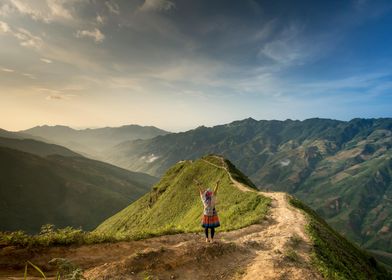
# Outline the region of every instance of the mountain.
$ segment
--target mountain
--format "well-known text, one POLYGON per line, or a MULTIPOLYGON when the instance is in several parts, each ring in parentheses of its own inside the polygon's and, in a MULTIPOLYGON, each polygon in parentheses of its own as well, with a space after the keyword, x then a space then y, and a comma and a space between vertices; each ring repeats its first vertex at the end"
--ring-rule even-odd
POLYGON ((168 134, 168 132, 152 126, 147 126, 129 125, 118 127, 109 127, 93 129, 86 129, 78 130, 65 126, 49 126, 45 125, 35 127, 19 132, 37 137, 43 138, 50 142, 64 146, 85 155, 99 159, 103 151, 112 146, 128 140, 143 139, 147 139, 162 135, 168 134))
MULTIPOLYGON (((156 181, 154 177, 144 174, 132 172, 104 163, 81 157, 58 155, 40 156, 0 146, 0 195, 1 199, 0 206, 0 230, 4 231, 17 230, 24 230, 30 233, 37 233, 43 224, 53 224, 59 227, 71 226, 76 227, 80 226, 88 230, 94 228, 101 222, 147 192, 156 181)), ((42 143, 20 140, 20 143, 13 143, 14 147, 21 147, 25 150, 29 149, 41 154, 48 154, 48 150, 40 149, 47 146, 52 147, 52 151, 68 151, 73 155, 69 150, 42 143)), ((0 139, 4 142, 13 144, 8 140, 0 139)))
POLYGON ((354 119, 349 122, 317 118, 303 121, 259 121, 248 119, 210 128, 204 127, 181 133, 175 133, 146 140, 127 141, 114 147, 107 156, 107 161, 131 170, 143 172, 159 176, 170 166, 179 160, 196 159, 204 154, 213 153, 221 154, 230 160, 250 177, 259 188, 278 191, 286 191, 296 195, 311 206, 335 228, 346 236, 369 249, 392 252, 392 206, 392 178, 391 173, 392 119, 354 119))
POLYGON ((74 152, 64 147, 58 145, 50 144, 43 142, 31 139, 17 139, 0 137, 0 147, 5 147, 30 153, 41 156, 56 155, 75 157, 81 157, 81 155, 74 152))
POLYGON ((96 265, 85 274, 92 279, 125 277, 148 271, 150 278, 176 278, 179 274, 185 279, 200 279, 199 277, 211 279, 287 279, 391 279, 391 275, 371 256, 348 241, 329 227, 327 223, 301 201, 283 193, 263 193, 257 191, 251 181, 227 160, 218 156, 210 155, 194 161, 183 161, 176 164, 168 170, 153 190, 101 224, 95 232, 111 235, 142 237, 178 232, 188 233, 171 237, 165 236, 132 244, 127 250, 140 249, 132 254, 116 253, 120 257, 108 264, 96 265), (222 183, 217 196, 218 202, 217 207, 222 225, 218 230, 218 243, 204 246, 199 235, 189 233, 202 231, 200 225, 202 206, 194 179, 200 180, 205 187, 213 187, 218 179, 222 183))
POLYGON ((6 138, 19 139, 33 139, 38 141, 42 141, 45 140, 40 137, 31 135, 27 133, 21 132, 14 132, 5 130, 0 128, 0 137, 6 138))
POLYGON ((216 156, 208 156, 195 161, 181 161, 168 170, 159 183, 155 185, 151 191, 135 202, 117 214, 102 223, 95 231, 106 234, 125 234, 129 235, 146 234, 169 231, 196 231, 200 229, 200 215, 201 203, 198 189, 193 180, 198 180, 206 187, 215 188, 214 183, 220 180, 219 193, 219 207, 222 211, 220 217, 223 230, 230 230, 249 225, 261 219, 265 215, 269 199, 252 192, 243 192, 231 183, 231 177, 237 178, 241 181, 246 183, 248 188, 255 189, 254 185, 228 161, 216 156))

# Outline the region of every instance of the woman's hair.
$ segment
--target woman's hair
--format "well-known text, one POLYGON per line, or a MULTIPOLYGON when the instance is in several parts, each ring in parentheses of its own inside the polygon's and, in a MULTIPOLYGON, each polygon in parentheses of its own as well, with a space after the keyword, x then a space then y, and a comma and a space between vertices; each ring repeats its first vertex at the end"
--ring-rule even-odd
POLYGON ((204 199, 204 200, 208 201, 206 200, 211 200, 211 197, 213 193, 212 193, 211 189, 207 188, 209 189, 205 190, 203 195, 204 199))

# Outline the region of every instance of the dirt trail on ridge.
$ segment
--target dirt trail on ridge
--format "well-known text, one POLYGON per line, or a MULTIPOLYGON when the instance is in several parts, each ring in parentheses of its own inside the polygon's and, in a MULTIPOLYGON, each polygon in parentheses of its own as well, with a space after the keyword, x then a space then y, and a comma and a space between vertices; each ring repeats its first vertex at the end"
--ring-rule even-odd
MULTIPOLYGON (((310 261, 311 244, 305 230, 306 220, 303 214, 288 204, 286 193, 257 192, 272 199, 270 211, 266 219, 260 223, 241 229, 229 232, 218 232, 216 243, 205 243, 203 234, 181 234, 159 237, 137 241, 65 247, 53 247, 33 252, 26 249, 15 250, 4 248, 0 249, 0 279, 22 279, 24 260, 28 259, 46 270, 50 270, 47 264, 50 259, 57 257, 66 258, 85 270, 84 276, 88 279, 98 279, 103 280, 114 279, 118 280, 127 279, 242 279, 246 280, 263 279, 323 279, 311 266, 310 261), (7 259, 10 264, 6 265, 7 259)), ((228 172, 234 185, 243 191, 257 191, 249 188, 234 180, 228 172)), ((210 163, 218 168, 226 168, 210 163)))

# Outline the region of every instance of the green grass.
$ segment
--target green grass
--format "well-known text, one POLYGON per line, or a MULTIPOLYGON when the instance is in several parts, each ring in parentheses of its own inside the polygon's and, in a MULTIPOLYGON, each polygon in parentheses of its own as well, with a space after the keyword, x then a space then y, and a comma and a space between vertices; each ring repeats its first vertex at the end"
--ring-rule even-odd
POLYGON ((155 231, 143 231, 143 230, 131 235, 125 233, 113 235, 94 232, 84 231, 70 227, 55 229, 51 234, 40 234, 30 235, 23 231, 4 232, 0 232, 0 244, 4 246, 14 246, 22 248, 38 248, 56 246, 83 245, 106 243, 112 243, 124 241, 132 241, 155 237, 157 236, 183 233, 183 231, 174 229, 170 229, 155 231))
MULTIPOLYGON (((83 276, 83 270, 75 265, 73 263, 66 259, 62 258, 55 258, 50 261, 49 264, 57 266, 56 280, 62 280, 60 279, 69 280, 83 280, 87 279, 83 276)), ((27 280, 28 278, 29 273, 29 269, 27 268, 31 267, 35 273, 36 274, 38 273, 39 277, 43 279, 47 279, 47 277, 43 271, 37 266, 28 260, 25 265, 24 274, 24 279, 27 280)))
POLYGON ((392 279, 392 275, 371 256, 367 253, 350 242, 335 231, 321 218, 311 209, 296 198, 290 197, 289 200, 291 205, 304 211, 308 218, 308 222, 307 230, 313 243, 313 249, 312 260, 313 264, 325 279, 380 279, 392 279))
MULTIPOLYGON (((270 199, 253 192, 243 192, 233 185, 226 170, 212 165, 213 164, 225 167, 224 161, 217 160, 216 156, 208 156, 193 162, 189 161, 180 162, 169 169, 158 184, 154 186, 152 191, 101 224, 94 232, 116 236, 125 234, 130 236, 145 235, 157 235, 164 234, 169 231, 178 232, 195 232, 201 230, 200 221, 202 214, 202 205, 197 187, 194 182, 195 178, 206 188, 213 188, 217 180, 221 181, 217 197, 217 209, 221 224, 219 230, 226 231, 237 229, 259 222, 264 218, 267 212, 270 199)), ((229 165, 231 173, 238 177, 242 175, 233 165, 229 165)), ((248 178, 242 178, 242 182, 247 182, 248 178)), ((247 185, 252 189, 252 185, 247 185)))
POLYGON ((5 232, 0 232, 0 244, 8 246, 10 245, 20 247, 39 247, 62 246, 73 245, 92 244, 108 242, 114 242, 126 240, 130 239, 126 237, 117 236, 116 238, 112 236, 101 234, 83 231, 80 229, 76 229, 69 227, 58 229, 53 228, 50 232, 31 235, 28 234, 23 231, 5 232))

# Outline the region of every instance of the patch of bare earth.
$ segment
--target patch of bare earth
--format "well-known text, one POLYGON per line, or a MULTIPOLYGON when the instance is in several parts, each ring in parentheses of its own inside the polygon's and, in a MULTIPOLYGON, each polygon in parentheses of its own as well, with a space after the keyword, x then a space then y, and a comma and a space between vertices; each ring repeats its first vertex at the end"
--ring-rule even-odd
MULTIPOLYGON (((259 193, 265 196, 270 197, 272 201, 270 212, 266 220, 261 223, 230 232, 217 232, 216 243, 205 243, 203 234, 182 234, 158 237, 144 240, 120 243, 48 248, 34 251, 26 249, 4 248, 0 249, 0 279, 22 279, 24 261, 29 260, 50 272, 51 268, 46 265, 50 259, 57 257, 66 258, 85 270, 84 276, 89 279, 210 279, 323 279, 320 275, 313 270, 310 264, 310 257, 311 247, 309 239, 305 232, 306 219, 302 213, 288 204, 286 194, 282 193, 259 193)), ((246 187, 232 179, 233 183, 240 189, 244 191, 255 191, 246 187)))

